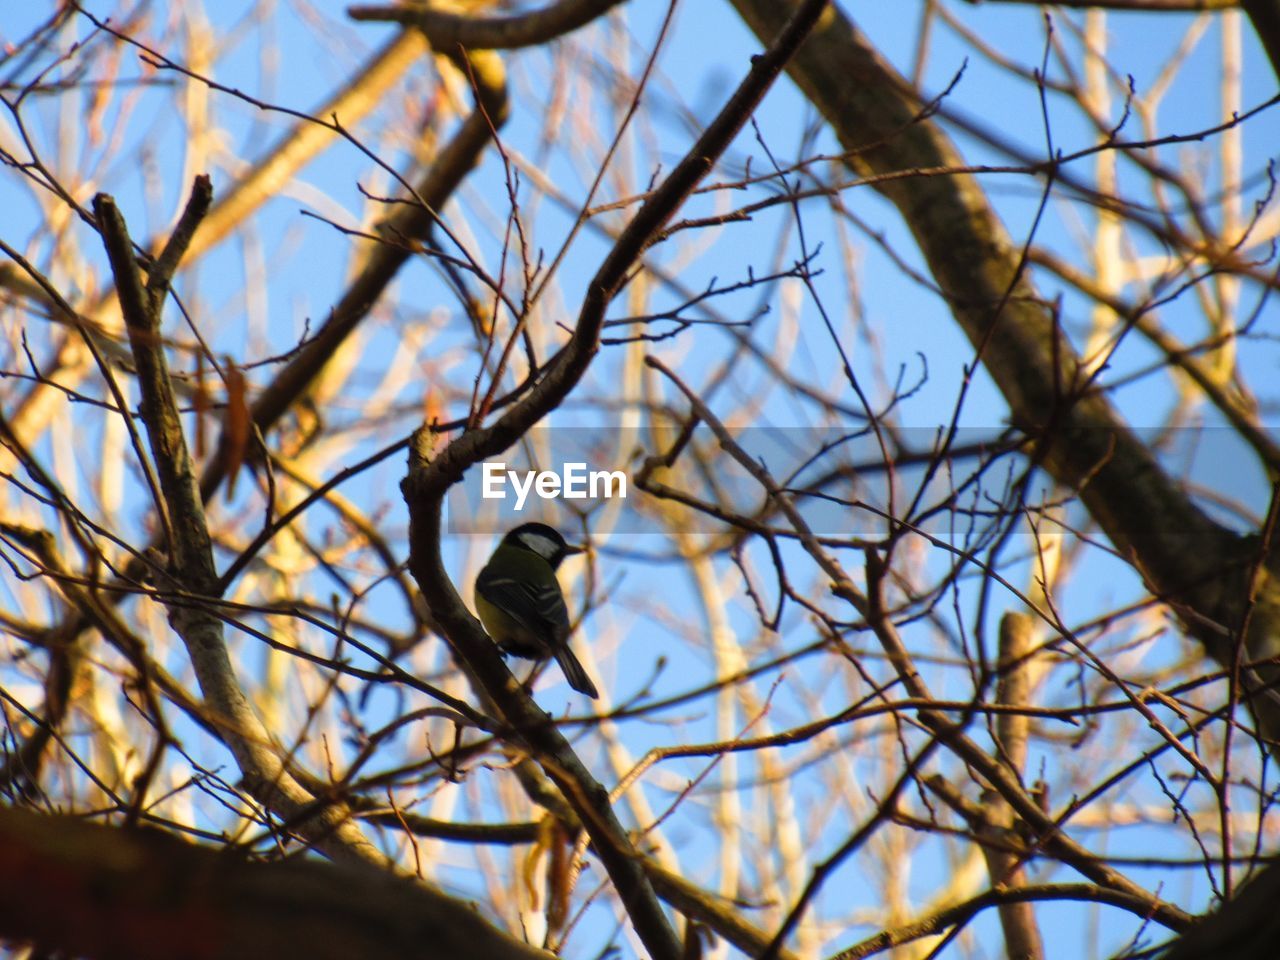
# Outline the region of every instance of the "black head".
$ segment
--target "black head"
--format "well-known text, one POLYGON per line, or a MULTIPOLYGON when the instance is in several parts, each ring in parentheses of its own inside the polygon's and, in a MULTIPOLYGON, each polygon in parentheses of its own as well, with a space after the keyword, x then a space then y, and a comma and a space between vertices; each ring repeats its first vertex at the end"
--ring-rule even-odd
POLYGON ((558 531, 546 524, 534 522, 520 525, 507 533, 503 539, 503 544, 537 554, 546 560, 553 568, 557 568, 566 556, 582 552, 582 548, 569 545, 558 531))

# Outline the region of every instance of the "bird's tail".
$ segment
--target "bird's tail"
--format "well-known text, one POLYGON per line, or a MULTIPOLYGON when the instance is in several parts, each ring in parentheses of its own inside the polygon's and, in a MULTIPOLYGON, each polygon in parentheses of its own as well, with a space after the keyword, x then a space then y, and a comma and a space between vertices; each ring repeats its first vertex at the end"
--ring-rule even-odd
POLYGON ((599 695, 597 689, 566 642, 562 642, 555 647, 554 656, 570 686, 574 689, 593 699, 597 699, 599 695))

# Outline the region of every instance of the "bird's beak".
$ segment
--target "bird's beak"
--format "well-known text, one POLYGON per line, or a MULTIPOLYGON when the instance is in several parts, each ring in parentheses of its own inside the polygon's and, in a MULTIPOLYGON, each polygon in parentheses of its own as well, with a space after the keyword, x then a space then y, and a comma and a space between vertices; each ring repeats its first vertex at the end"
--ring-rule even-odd
POLYGON ((586 546, 574 544, 566 544, 565 551, 565 556, 585 553, 589 550, 586 546))

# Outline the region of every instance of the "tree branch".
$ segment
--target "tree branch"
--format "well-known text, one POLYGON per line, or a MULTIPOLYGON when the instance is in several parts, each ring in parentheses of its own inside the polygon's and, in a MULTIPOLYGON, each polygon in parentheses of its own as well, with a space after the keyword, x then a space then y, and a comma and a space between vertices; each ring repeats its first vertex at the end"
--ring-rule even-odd
POLYGON ((506 449, 547 413, 555 409, 580 380, 598 349, 605 311, 638 258, 737 134, 826 6, 826 0, 805 0, 765 53, 755 57, 747 77, 677 167, 652 194, 621 234, 590 283, 571 339, 547 368, 541 380, 491 427, 469 431, 435 454, 427 426, 416 433, 403 490, 410 513, 411 570, 450 644, 507 723, 514 728, 580 817, 645 947, 656 960, 680 957, 684 949, 665 917, 638 856, 609 803, 608 793, 588 772, 556 727, 517 684, 484 631, 464 606, 443 565, 440 550, 442 505, 446 491, 473 465, 506 449))
POLYGON ((302 858, 273 863, 252 862, 230 851, 205 849, 155 830, 128 830, 90 823, 78 817, 53 816, 0 806, 0 932, 6 940, 32 940, 45 949, 78 956, 151 960, 180 956, 210 960, 268 960, 290 955, 314 958, 390 957, 430 960, 464 957, 480 960, 545 960, 550 956, 497 930, 472 908, 423 885, 362 863, 337 864, 302 858))
POLYGON ((452 50, 460 46, 470 50, 516 49, 547 43, 582 27, 619 5, 624 0, 560 0, 542 9, 504 17, 475 17, 432 8, 420 3, 395 6, 359 5, 348 7, 347 14, 357 21, 394 22, 420 30, 436 50, 452 50))
MULTIPOLYGON (((922 938, 940 935, 989 907, 1010 904, 1072 900, 1110 905, 1127 911, 1146 920, 1146 900, 1114 890, 1089 884, 1044 884, 1011 888, 997 887, 964 902, 895 928, 886 930, 831 956, 828 960, 860 960, 922 938)), ((1196 958, 1213 954, 1195 954, 1196 958)))
POLYGON ((314 799, 288 774, 265 729, 238 682, 224 641, 223 622, 206 604, 218 596, 218 581, 203 504, 182 426, 162 346, 158 301, 143 288, 125 222, 111 197, 101 193, 94 197, 94 209, 112 270, 135 361, 142 400, 140 407, 170 521, 167 586, 173 591, 168 607, 171 624, 185 643, 203 693, 252 792, 304 832, 318 846, 335 857, 385 864, 385 860, 369 843, 338 804, 315 809, 314 799))
MULTIPOLYGON (((1056 479, 1074 489, 1120 553, 1130 558, 1156 596, 1169 603, 1211 656, 1228 667, 1235 662, 1239 631, 1246 630, 1246 660, 1269 665, 1280 651, 1280 551, 1253 538, 1240 538, 1210 518, 1162 468, 1097 388, 1026 273, 1026 261, 971 174, 959 173, 913 181, 880 181, 875 188, 895 204, 919 246, 954 315, 1007 402, 1014 422, 1038 443, 1037 461, 1056 479)), ((920 168, 961 169, 964 161, 913 89, 866 41, 851 22, 837 9, 808 40, 787 69, 831 125, 848 153, 846 162, 862 177, 920 168)), ((1280 738, 1280 669, 1267 666, 1241 671, 1243 697, 1272 739, 1280 738)), ((795 0, 731 0, 757 35, 768 36, 795 5, 795 0)))

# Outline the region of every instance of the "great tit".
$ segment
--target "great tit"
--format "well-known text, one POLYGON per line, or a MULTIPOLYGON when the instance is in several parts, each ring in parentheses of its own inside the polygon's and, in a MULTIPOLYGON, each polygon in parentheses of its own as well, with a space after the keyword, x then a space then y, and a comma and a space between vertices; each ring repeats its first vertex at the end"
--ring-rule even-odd
POLYGON ((568 645, 570 626, 567 608, 555 571, 566 556, 583 552, 582 548, 569 545, 555 528, 539 523, 526 523, 508 532, 477 577, 475 584, 475 599, 478 615, 487 632, 503 651, 517 656, 538 660, 554 657, 571 687, 593 699, 598 698, 598 691, 568 645))

